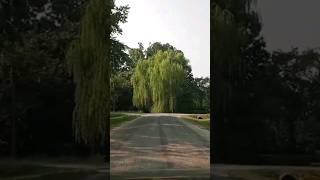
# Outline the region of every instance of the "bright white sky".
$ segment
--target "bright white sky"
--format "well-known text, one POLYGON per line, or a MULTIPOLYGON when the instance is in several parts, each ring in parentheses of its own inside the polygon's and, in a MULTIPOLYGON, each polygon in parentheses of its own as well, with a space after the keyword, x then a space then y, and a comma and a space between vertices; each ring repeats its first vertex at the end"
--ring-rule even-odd
POLYGON ((187 59, 189 59, 194 77, 210 77, 210 0, 115 0, 116 5, 129 5, 130 8, 127 23, 121 25, 124 33, 118 37, 119 40, 132 48, 138 47, 138 42, 142 42, 145 48, 151 43, 155 42, 168 43, 172 45, 178 49, 183 51, 187 59))

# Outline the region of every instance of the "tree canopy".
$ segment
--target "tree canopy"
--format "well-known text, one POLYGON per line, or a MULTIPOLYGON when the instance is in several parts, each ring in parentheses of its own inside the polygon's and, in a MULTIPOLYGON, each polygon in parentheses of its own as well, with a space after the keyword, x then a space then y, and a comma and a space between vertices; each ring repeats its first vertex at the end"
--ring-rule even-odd
POLYGON ((186 72, 183 68, 181 64, 186 61, 184 57, 181 53, 173 51, 158 51, 153 57, 151 61, 151 66, 149 70, 150 72, 150 83, 152 99, 153 103, 152 110, 154 112, 176 112, 177 96, 181 91, 181 84, 184 83, 186 76, 186 72))
POLYGON ((138 107, 148 111, 159 112, 177 112, 177 103, 179 95, 182 94, 182 85, 187 82, 188 69, 186 68, 188 63, 182 52, 174 50, 165 50, 167 51, 158 50, 154 55, 144 60, 138 61, 137 65, 134 72, 132 79, 133 89, 133 99, 134 105, 138 107))

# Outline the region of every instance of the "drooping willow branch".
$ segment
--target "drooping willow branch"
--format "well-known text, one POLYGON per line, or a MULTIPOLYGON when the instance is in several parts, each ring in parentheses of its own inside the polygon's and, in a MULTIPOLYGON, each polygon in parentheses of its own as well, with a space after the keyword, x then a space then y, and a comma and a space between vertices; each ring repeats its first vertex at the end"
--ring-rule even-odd
POLYGON ((75 106, 73 116, 73 125, 75 136, 77 141, 82 141, 85 143, 95 143, 106 137, 109 119, 110 97, 110 52, 111 16, 111 9, 113 8, 114 4, 113 0, 90 0, 88 3, 81 21, 80 37, 73 42, 68 52, 67 57, 70 72, 73 76, 74 81, 76 85, 75 94, 75 106))
POLYGON ((186 61, 182 53, 171 51, 159 51, 153 56, 146 60, 141 60, 138 62, 134 72, 132 80, 133 88, 133 102, 136 107, 144 109, 145 108, 150 109, 154 112, 176 112, 176 107, 177 97, 180 92, 182 84, 186 78, 187 74, 185 69, 183 69, 183 65, 186 61))

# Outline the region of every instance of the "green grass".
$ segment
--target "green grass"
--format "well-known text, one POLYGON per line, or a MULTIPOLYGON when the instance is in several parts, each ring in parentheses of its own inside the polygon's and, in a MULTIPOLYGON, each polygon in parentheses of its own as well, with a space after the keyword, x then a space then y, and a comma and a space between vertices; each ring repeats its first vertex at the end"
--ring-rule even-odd
POLYGON ((113 118, 123 116, 123 114, 119 113, 111 113, 110 116, 110 118, 113 118))
POLYGON ((57 179, 61 180, 78 179, 82 179, 89 176, 90 175, 97 174, 96 172, 92 171, 81 170, 61 168, 48 167, 29 165, 5 165, 7 166, 2 165, 1 167, 0 165, 0 180, 11 180, 15 179, 28 180, 52 180, 57 179))
POLYGON ((119 126, 123 123, 129 121, 130 121, 139 117, 140 116, 127 115, 119 113, 113 113, 111 114, 110 123, 110 127, 111 129, 115 127, 119 126))
POLYGON ((204 119, 197 119, 197 116, 196 115, 192 115, 190 116, 185 116, 180 119, 182 119, 198 126, 205 129, 210 130, 210 121, 209 117, 211 116, 207 115, 202 115, 200 116, 204 119))

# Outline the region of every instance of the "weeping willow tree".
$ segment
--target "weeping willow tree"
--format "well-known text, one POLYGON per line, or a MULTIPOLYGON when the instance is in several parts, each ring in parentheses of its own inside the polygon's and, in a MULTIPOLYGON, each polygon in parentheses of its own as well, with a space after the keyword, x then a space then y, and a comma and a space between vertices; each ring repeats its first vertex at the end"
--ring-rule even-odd
POLYGON ((89 144, 93 144, 99 142, 102 138, 106 138, 108 134, 110 99, 110 77, 110 63, 109 57, 111 26, 111 9, 113 8, 114 4, 113 0, 90 0, 87 5, 81 21, 80 35, 78 39, 73 42, 71 47, 68 52, 67 56, 70 73, 72 73, 76 85, 75 96, 75 105, 73 117, 73 124, 76 140, 89 144))
POLYGON ((219 161, 219 158, 224 159, 225 157, 226 150, 224 146, 225 143, 224 126, 228 112, 228 110, 232 104, 231 100, 234 96, 234 92, 242 85, 245 71, 245 59, 241 56, 246 44, 246 33, 247 29, 246 24, 241 21, 247 14, 251 13, 255 1, 251 0, 241 0, 237 1, 229 0, 217 0, 212 5, 212 17, 211 28, 213 32, 212 39, 213 37, 213 50, 212 54, 213 58, 212 66, 213 76, 212 80, 213 82, 213 102, 214 120, 212 124, 214 133, 213 138, 216 145, 214 155, 216 161, 219 161))
POLYGON ((176 53, 170 50, 171 51, 160 51, 152 57, 153 66, 149 69, 150 73, 150 84, 153 104, 152 109, 153 112, 175 112, 176 108, 177 96, 180 91, 181 84, 185 81, 183 81, 186 76, 186 73, 180 63, 182 63, 182 59, 181 53, 176 53))
POLYGON ((154 112, 175 112, 176 108, 177 97, 181 90, 181 86, 185 79, 187 74, 185 70, 182 65, 186 60, 181 52, 171 51, 159 51, 153 56, 146 60, 140 60, 137 65, 133 77, 133 101, 135 106, 139 108, 147 108, 154 112))
POLYGON ((241 24, 238 21, 232 12, 228 8, 242 6, 242 7, 238 9, 240 16, 244 13, 249 13, 252 1, 250 0, 242 1, 238 3, 230 1, 226 1, 223 3, 218 4, 214 4, 213 9, 213 21, 212 25, 213 33, 213 63, 214 83, 220 86, 216 86, 214 94, 215 94, 219 97, 216 102, 215 107, 216 111, 225 111, 227 107, 228 101, 232 96, 233 92, 233 87, 240 85, 243 78, 244 73, 245 69, 245 60, 243 59, 241 54, 246 41, 245 27, 241 24))
POLYGON ((149 74, 148 70, 151 63, 149 60, 140 60, 136 65, 132 78, 133 92, 133 104, 140 109, 144 109, 144 112, 149 112, 150 110, 151 102, 150 83, 149 78, 149 74))

